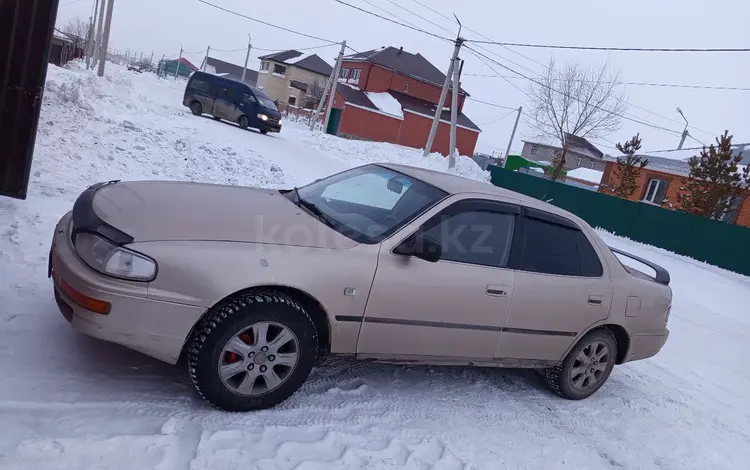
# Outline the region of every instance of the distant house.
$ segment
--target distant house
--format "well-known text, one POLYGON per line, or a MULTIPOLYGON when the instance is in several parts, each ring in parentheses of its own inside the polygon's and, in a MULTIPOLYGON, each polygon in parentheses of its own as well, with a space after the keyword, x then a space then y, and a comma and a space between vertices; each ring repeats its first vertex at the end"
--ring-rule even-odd
POLYGON ((49 62, 61 67, 71 60, 83 57, 84 53, 85 41, 81 38, 60 31, 55 28, 50 46, 49 62))
POLYGON ((182 77, 187 78, 195 71, 197 70, 197 67, 190 62, 190 61, 183 57, 183 58, 171 60, 166 60, 160 61, 158 68, 159 72, 159 76, 174 76, 177 74, 182 77))
MULTIPOLYGON (((568 150, 564 167, 565 170, 572 170, 578 168, 586 168, 603 171, 605 166, 604 153, 584 138, 566 134, 566 138, 568 142, 568 150)), ((528 141, 523 141, 524 145, 521 154, 524 157, 539 162, 551 163, 557 155, 562 153, 562 147, 550 144, 528 141)))
MULTIPOLYGON (((393 143, 418 148, 425 147, 445 79, 445 75, 420 54, 407 53, 403 48, 387 47, 344 57, 330 122, 327 132, 345 137, 393 143)), ((457 147, 460 155, 473 156, 480 130, 462 111, 465 99, 470 95, 461 88, 458 99, 458 116, 457 147)), ((449 151, 451 93, 449 94, 441 114, 433 150, 447 155, 449 151)))
MULTIPOLYGON (((243 71, 244 67, 223 61, 212 57, 208 57, 201 66, 201 70, 204 70, 205 65, 205 72, 226 77, 238 81, 242 81, 243 71)), ((258 72, 251 69, 246 70, 244 83, 252 86, 256 86, 258 79, 258 72)))
POLYGON ((294 50, 288 50, 276 53, 260 56, 261 63, 258 75, 257 87, 261 89, 270 97, 277 102, 297 107, 313 107, 320 101, 320 96, 333 69, 329 64, 316 54, 307 54, 294 50))
MULTIPOLYGON (((647 166, 641 170, 637 183, 637 188, 634 194, 628 199, 637 202, 662 206, 666 197, 673 208, 679 208, 678 194, 681 190, 683 178, 689 177, 690 167, 687 161, 683 160, 643 155, 649 162, 647 166)), ((750 227, 750 190, 746 190, 744 194, 733 201, 732 210, 724 216, 721 220, 725 222, 750 227)), ((603 185, 614 185, 618 182, 613 170, 617 165, 616 157, 605 155, 605 167, 601 183, 603 185)))

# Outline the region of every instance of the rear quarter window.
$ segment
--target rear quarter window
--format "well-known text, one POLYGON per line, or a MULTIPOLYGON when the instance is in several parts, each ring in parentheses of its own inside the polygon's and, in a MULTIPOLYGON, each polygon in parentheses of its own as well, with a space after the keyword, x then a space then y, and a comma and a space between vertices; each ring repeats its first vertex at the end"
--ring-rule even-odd
POLYGON ((192 78, 188 86, 189 90, 198 92, 206 94, 210 94, 212 89, 211 85, 208 81, 198 78, 192 78))

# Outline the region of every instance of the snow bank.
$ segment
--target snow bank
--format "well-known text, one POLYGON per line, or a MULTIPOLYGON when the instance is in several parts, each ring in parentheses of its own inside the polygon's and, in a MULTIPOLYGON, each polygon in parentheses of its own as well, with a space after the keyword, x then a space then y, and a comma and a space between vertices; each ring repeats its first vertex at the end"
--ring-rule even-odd
POLYGON ((403 120, 404 117, 401 105, 390 93, 385 92, 381 93, 371 92, 365 92, 365 93, 372 103, 381 111, 389 115, 394 116, 403 120))
POLYGON ((571 170, 567 172, 567 177, 570 177, 598 184, 601 184, 603 173, 604 172, 588 168, 584 168, 582 167, 571 170))

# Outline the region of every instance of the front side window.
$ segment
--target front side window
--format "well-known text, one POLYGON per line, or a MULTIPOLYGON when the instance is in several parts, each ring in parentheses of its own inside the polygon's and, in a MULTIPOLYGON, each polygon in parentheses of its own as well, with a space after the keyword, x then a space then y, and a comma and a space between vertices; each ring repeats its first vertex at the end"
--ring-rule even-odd
POLYGON ((258 89, 253 88, 254 94, 260 105, 268 109, 277 111, 278 110, 274 102, 266 95, 258 89))
POLYGON ((261 71, 268 71, 269 69, 269 62, 265 62, 265 61, 261 63, 261 71))
POLYGON ((602 265, 594 249, 582 231, 569 227, 536 218, 526 217, 524 221, 525 225, 525 233, 523 247, 523 254, 518 269, 538 273, 569 276, 600 277, 603 273, 602 265))
POLYGON ((669 184, 668 181, 656 179, 651 178, 649 181, 643 201, 651 203, 661 205, 662 202, 666 195, 667 189, 669 184))
POLYGON ((516 214, 492 211, 487 208, 473 208, 471 203, 462 201, 455 205, 465 207, 451 210, 451 213, 438 215, 426 223, 423 232, 428 237, 440 243, 442 249, 441 260, 451 261, 484 266, 497 267, 506 267, 508 262, 515 223, 516 214))
MULTIPOLYGON (((378 243, 446 196, 445 192, 433 186, 395 171, 375 165, 368 165, 340 173, 298 189, 299 195, 305 204, 314 204, 335 230, 361 243, 378 243)), ((294 201, 294 191, 285 193, 294 201)))
POLYGON ((248 104, 256 104, 257 102, 254 96, 251 95, 247 93, 246 93, 244 94, 243 95, 243 101, 248 104))

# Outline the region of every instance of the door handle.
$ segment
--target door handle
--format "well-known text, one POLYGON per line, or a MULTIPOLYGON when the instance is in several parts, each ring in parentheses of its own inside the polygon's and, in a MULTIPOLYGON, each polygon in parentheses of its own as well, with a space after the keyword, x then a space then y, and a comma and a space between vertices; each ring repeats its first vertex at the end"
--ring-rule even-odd
POLYGON ((490 296, 498 296, 502 297, 507 296, 507 288, 503 286, 486 285, 486 294, 490 296))
POLYGON ((593 305, 602 305, 603 301, 603 300, 602 296, 590 295, 588 298, 588 304, 593 305))

